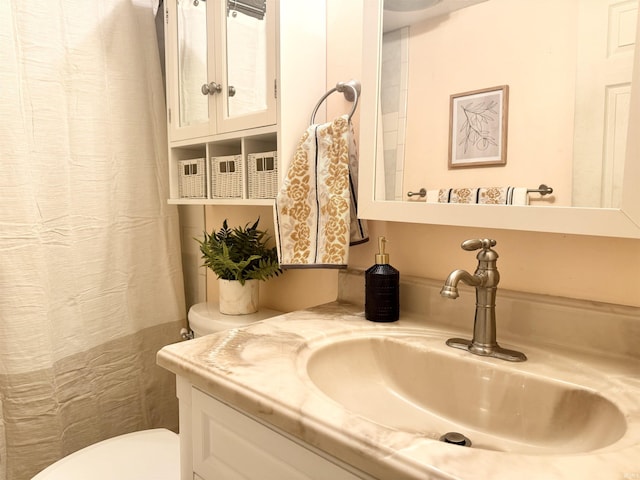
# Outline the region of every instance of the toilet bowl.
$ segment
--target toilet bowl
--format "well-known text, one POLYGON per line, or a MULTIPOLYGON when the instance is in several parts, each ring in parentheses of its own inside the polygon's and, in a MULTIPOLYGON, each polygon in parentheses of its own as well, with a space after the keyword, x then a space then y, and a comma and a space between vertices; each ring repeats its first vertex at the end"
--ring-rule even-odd
MULTIPOLYGON (((177 480, 180 476, 180 448, 178 435, 166 429, 151 429, 119 436, 96 443, 65 457, 51 465, 36 475, 32 480, 177 480)), ((274 310, 263 309, 253 314, 243 315, 225 315, 220 313, 216 303, 200 303, 191 307, 188 314, 189 324, 196 338, 223 330, 244 326, 282 313, 274 310)))
POLYGON ((180 478, 179 438, 177 434, 166 429, 152 429, 125 434, 96 443, 65 457, 34 476, 32 480, 159 480, 176 480, 180 478))

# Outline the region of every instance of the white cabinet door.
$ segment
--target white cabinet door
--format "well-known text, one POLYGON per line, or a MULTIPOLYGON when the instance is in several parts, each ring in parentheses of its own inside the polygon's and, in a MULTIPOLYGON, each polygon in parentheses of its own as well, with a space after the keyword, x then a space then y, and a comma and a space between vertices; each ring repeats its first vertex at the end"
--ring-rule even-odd
POLYGON ((264 480, 306 480, 313 479, 352 480, 369 477, 356 475, 312 451, 230 407, 193 388, 192 393, 193 465, 196 474, 207 480, 259 479, 264 480))
POLYGON ((214 42, 220 46, 216 61, 216 71, 221 83, 222 89, 217 98, 217 132, 224 133, 276 124, 276 21, 275 2, 265 0, 259 7, 254 6, 256 2, 248 2, 221 0, 219 7, 219 26, 216 31, 219 35, 214 42))
POLYGON ((208 30, 212 28, 209 2, 190 0, 167 0, 165 4, 165 43, 169 136, 171 140, 177 140, 207 135, 211 130, 211 121, 215 119, 215 111, 210 111, 211 102, 208 95, 202 93, 202 85, 208 85, 210 76, 215 74, 215 63, 211 62, 208 30))

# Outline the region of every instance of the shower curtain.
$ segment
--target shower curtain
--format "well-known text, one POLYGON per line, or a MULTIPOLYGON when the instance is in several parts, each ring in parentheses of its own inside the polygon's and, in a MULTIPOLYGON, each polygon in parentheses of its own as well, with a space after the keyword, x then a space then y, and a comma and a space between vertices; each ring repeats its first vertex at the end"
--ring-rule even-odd
POLYGON ((164 97, 151 0, 0 0, 0 480, 23 480, 62 457, 89 444, 127 432, 153 427, 177 428, 177 406, 172 375, 155 365, 155 354, 163 345, 179 341, 179 328, 185 324, 177 209, 167 205, 168 191, 164 97))

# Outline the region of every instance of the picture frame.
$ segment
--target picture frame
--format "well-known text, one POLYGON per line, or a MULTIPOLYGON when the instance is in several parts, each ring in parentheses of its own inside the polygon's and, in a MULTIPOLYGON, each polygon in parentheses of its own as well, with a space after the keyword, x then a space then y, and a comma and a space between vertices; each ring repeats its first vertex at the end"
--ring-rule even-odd
POLYGON ((449 150, 448 169, 506 165, 508 122, 508 106, 509 88, 507 84, 499 86, 450 95, 449 150))

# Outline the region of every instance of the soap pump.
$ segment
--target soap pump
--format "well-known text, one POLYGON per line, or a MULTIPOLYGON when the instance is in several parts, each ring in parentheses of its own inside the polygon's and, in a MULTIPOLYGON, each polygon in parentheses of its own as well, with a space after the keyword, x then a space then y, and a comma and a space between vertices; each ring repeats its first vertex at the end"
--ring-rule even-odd
POLYGON ((399 316, 399 271, 389 264, 389 255, 385 251, 386 240, 384 236, 378 237, 379 253, 375 255, 375 264, 365 271, 365 318, 371 321, 378 322, 393 322, 398 320, 399 316))

